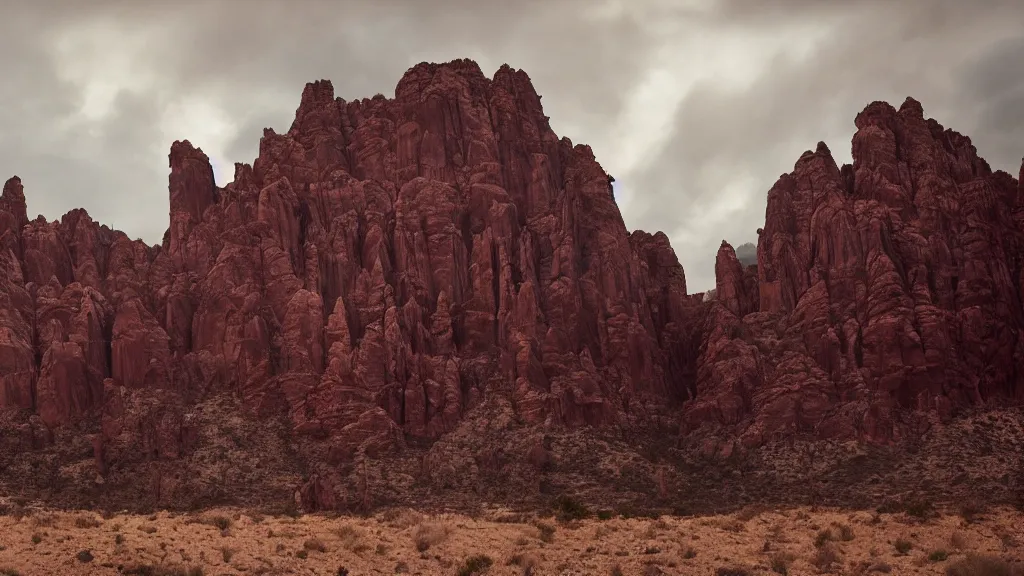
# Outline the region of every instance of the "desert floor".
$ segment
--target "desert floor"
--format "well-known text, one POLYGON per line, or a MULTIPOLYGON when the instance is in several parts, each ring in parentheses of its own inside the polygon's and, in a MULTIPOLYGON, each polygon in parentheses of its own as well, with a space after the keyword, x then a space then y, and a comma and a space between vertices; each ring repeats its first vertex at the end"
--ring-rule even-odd
POLYGON ((965 562, 1004 562, 1011 571, 1024 567, 1024 513, 1004 508, 974 513, 920 514, 801 509, 765 510, 748 509, 724 517, 601 518, 593 515, 582 520, 526 517, 496 510, 476 518, 458 515, 426 515, 409 510, 388 510, 371 517, 331 517, 319 515, 269 517, 241 510, 221 509, 192 514, 106 515, 26 509, 0 517, 0 575, 149 574, 185 575, 258 574, 392 574, 451 575, 481 573, 497 575, 548 574, 598 575, 713 574, 728 576, 751 574, 951 574, 955 576, 1005 574, 976 566, 974 571, 963 571, 965 562))

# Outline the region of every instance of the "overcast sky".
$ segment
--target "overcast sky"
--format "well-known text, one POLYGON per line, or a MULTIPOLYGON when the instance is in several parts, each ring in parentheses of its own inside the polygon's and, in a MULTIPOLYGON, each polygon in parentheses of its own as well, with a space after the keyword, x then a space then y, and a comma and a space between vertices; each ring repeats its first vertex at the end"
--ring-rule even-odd
POLYGON ((1024 0, 529 0, 215 0, 184 2, 93 0, 9 0, 0 20, 0 176, 20 175, 24 181, 30 214, 55 219, 73 207, 85 207, 95 219, 155 244, 167 228, 167 154, 172 140, 188 138, 212 157, 220 186, 231 177, 233 162, 254 160, 263 128, 288 129, 305 82, 331 78, 338 96, 350 99, 392 93, 403 72, 415 62, 475 58, 489 76, 504 62, 530 73, 557 134, 591 145, 604 168, 617 179, 617 195, 628 229, 665 230, 685 268, 691 293, 714 287, 714 256, 723 237, 735 245, 756 240, 756 229, 763 224, 766 193, 780 174, 790 171, 801 153, 824 139, 841 162, 849 161, 854 115, 872 100, 886 100, 897 106, 910 94, 922 102, 927 115, 970 136, 993 167, 1017 174, 1024 146, 1024 0))

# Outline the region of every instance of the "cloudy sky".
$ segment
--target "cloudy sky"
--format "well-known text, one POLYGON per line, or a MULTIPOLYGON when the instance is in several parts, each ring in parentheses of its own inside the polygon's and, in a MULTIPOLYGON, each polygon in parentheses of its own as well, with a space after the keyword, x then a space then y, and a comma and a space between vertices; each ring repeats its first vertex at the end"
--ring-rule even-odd
POLYGON ((167 227, 167 153, 172 140, 188 138, 211 156, 221 186, 231 177, 233 161, 253 161, 264 126, 287 130, 306 81, 331 78, 338 96, 348 99, 392 93, 404 70, 418 62, 474 57, 488 75, 506 62, 531 74, 557 133, 591 145, 602 164, 617 180, 617 194, 628 229, 665 230, 685 267, 691 292, 713 288, 713 258, 723 237, 736 245, 753 240, 763 222, 766 192, 780 174, 790 171, 800 154, 824 139, 840 161, 849 161, 854 115, 873 99, 898 104, 909 94, 922 101, 927 115, 969 135, 994 167, 1017 173, 1024 150, 1024 5, 1022 0, 570 0, 221 0, 164 2, 141 0, 8 0, 0 24, 0 177, 22 176, 31 213, 54 219, 73 207, 85 207, 95 219, 156 244, 167 227))

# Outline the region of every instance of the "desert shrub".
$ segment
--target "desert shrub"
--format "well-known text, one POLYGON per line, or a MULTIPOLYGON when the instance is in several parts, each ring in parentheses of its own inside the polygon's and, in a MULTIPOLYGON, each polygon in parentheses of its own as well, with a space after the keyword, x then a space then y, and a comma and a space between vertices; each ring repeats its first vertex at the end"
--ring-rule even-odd
POLYGON ((225 516, 220 515, 216 515, 206 519, 206 523, 207 523, 217 528, 223 532, 227 530, 231 527, 233 523, 231 519, 225 516))
POLYGON ((789 571, 789 567, 795 559, 793 555, 785 552, 779 552, 771 556, 770 563, 770 567, 773 572, 783 575, 787 575, 789 571))
POLYGON ((91 562, 94 558, 90 550, 81 550, 76 554, 76 558, 81 562, 86 563, 91 562))
POLYGON ((364 543, 361 543, 363 532, 355 526, 349 525, 344 525, 337 530, 337 534, 343 547, 351 551, 357 552, 357 548, 369 546, 364 543))
POLYGON ((124 543, 125 538, 124 538, 123 534, 119 533, 115 535, 115 543, 116 545, 120 545, 124 543))
POLYGON ((92 516, 82 516, 76 517, 74 524, 76 528, 85 529, 89 529, 98 527, 102 524, 92 516))
POLYGON ((610 572, 611 576, 625 576, 620 564, 616 564, 612 567, 610 572))
POLYGON ((918 518, 923 519, 927 518, 932 515, 934 509, 931 503, 926 500, 911 500, 904 504, 904 511, 907 515, 918 518))
POLYGON ((555 504, 556 506, 556 512, 558 520, 563 522, 567 521, 584 519, 590 516, 591 512, 585 505, 571 497, 564 495, 557 497, 555 504))
POLYGON ((475 555, 466 559, 457 572, 457 576, 475 576, 481 574, 486 570, 492 566, 493 562, 491 558, 485 555, 475 555))
POLYGON ((394 528, 403 529, 409 528, 415 526, 423 521, 423 515, 409 508, 389 508, 381 513, 381 520, 388 525, 394 528))
POLYGON ((732 532, 741 532, 746 528, 743 522, 734 518, 723 518, 716 523, 717 527, 722 530, 732 532))
POLYGON ((855 537, 852 529, 849 525, 845 524, 839 524, 836 526, 838 533, 838 539, 842 541, 852 541, 855 537))
POLYGON ((912 542, 902 538, 898 538, 894 543, 894 547, 899 554, 904 555, 908 553, 913 547, 912 542))
POLYGON ((535 555, 528 553, 516 553, 509 559, 508 564, 517 566, 522 569, 524 574, 532 574, 534 570, 536 570, 540 563, 539 559, 535 555))
POLYGON ((600 520, 610 520, 614 516, 614 512, 606 509, 602 509, 597 512, 597 518, 600 520))
POLYGON ((970 499, 969 501, 963 503, 959 508, 959 513, 965 522, 969 523, 973 523, 977 521, 979 516, 984 512, 984 507, 979 503, 970 499))
POLYGON ((413 533, 413 538, 417 551, 424 552, 430 548, 444 541, 447 537, 449 533, 448 527, 442 524, 430 522, 426 522, 416 526, 413 533))
POLYGON ((0 567, 0 576, 21 576, 20 572, 13 568, 7 567, 0 567))
POLYGON ((556 529, 553 525, 542 522, 537 522, 535 525, 539 532, 539 536, 540 540, 546 543, 550 543, 553 542, 556 529))
POLYGON ((819 531, 816 536, 814 540, 814 546, 818 548, 823 546, 834 539, 831 530, 826 528, 819 531))
POLYGON ((695 550, 691 547, 687 547, 683 553, 683 558, 686 559, 691 559, 695 558, 697 554, 695 550))
POLYGON ((944 550, 936 550, 929 553, 928 559, 933 562, 938 562, 945 561, 948 557, 948 553, 944 550))
POLYGON ((828 570, 832 565, 841 562, 841 556, 837 547, 833 543, 828 542, 818 548, 815 554, 811 559, 811 563, 819 569, 823 571, 828 570))
POLYGON ((1015 568, 1006 562, 994 556, 971 554, 966 557, 949 565, 946 570, 947 576, 1020 576, 1024 571, 1015 568))
POLYGON ((326 552, 326 547, 323 542, 316 538, 311 538, 304 541, 303 546, 304 550, 320 552, 326 552))
POLYGON ((38 544, 42 542, 43 538, 39 533, 36 533, 31 536, 31 540, 33 544, 38 544))
POLYGON ((235 552, 234 550, 228 547, 223 547, 220 549, 222 556, 222 558, 225 563, 230 563, 233 556, 235 552))
POLYGON ((750 521, 768 510, 768 508, 761 504, 752 504, 744 507, 738 512, 736 514, 736 518, 741 521, 744 522, 750 521))

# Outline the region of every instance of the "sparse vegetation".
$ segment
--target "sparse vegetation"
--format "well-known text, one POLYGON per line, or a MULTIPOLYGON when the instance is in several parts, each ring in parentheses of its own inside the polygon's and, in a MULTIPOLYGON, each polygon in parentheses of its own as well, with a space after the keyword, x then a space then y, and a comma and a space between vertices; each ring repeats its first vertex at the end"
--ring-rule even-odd
POLYGON ((934 511, 932 504, 926 500, 920 499, 915 500, 911 500, 904 505, 904 512, 909 516, 921 519, 924 519, 930 517, 934 511))
POLYGON ((554 541, 554 535, 556 530, 554 526, 550 524, 537 521, 535 525, 539 532, 539 539, 546 543, 550 543, 554 541))
POLYGON ((753 504, 743 507, 736 515, 736 519, 742 522, 747 522, 759 516, 763 513, 767 511, 767 507, 760 504, 753 504))
POLYGON ((855 536, 853 530, 849 525, 845 524, 838 524, 836 526, 838 533, 838 539, 841 541, 850 541, 854 540, 855 536))
POLYGON ((466 559, 457 572, 457 576, 476 576, 482 574, 493 565, 492 559, 485 555, 475 555, 466 559))
POLYGON ((730 566, 726 567, 719 567, 716 571, 716 576, 752 576, 751 570, 745 567, 739 566, 730 566))
POLYGON ((234 522, 228 517, 221 515, 215 515, 206 519, 206 523, 215 527, 223 533, 230 529, 234 522))
POLYGON ((555 504, 557 519, 560 521, 565 522, 584 519, 591 516, 591 512, 585 505, 573 498, 565 495, 557 497, 555 504))
POLYGON ((316 538, 311 538, 304 541, 303 546, 304 550, 319 552, 321 553, 326 552, 327 549, 324 543, 320 540, 316 538))
POLYGON ((994 556, 972 554, 949 565, 946 570, 946 576, 1021 576, 1023 571, 994 556))
POLYGON ((365 549, 369 546, 361 541, 362 535, 362 531, 350 524, 346 524, 338 529, 337 533, 342 547, 353 552, 359 552, 360 548, 365 549))
POLYGON ((36 533, 31 536, 31 539, 32 543, 37 545, 41 543, 43 539, 42 535, 38 533, 36 533))
POLYGON ((439 544, 445 540, 448 536, 449 530, 447 526, 436 522, 426 522, 418 524, 413 533, 413 538, 417 551, 424 552, 430 548, 439 544))
POLYGON ((534 554, 526 553, 517 553, 510 557, 508 564, 517 566, 522 569, 524 574, 532 574, 540 564, 539 559, 534 554))
POLYGON ((121 573, 125 575, 142 576, 205 576, 202 568, 195 566, 190 568, 169 566, 157 566, 146 564, 142 565, 136 565, 123 569, 121 573))
POLYGON ((820 570, 824 571, 830 569, 835 564, 841 562, 841 555, 838 549, 833 542, 828 542, 817 548, 815 555, 811 558, 811 563, 820 570))
POLYGON ((234 550, 228 547, 221 547, 220 549, 222 557, 224 563, 230 563, 233 556, 235 552, 234 550))
POLYGON ((770 561, 770 567, 772 571, 778 574, 785 575, 789 574, 789 568, 795 558, 792 554, 784 552, 779 552, 772 555, 770 561))
POLYGON ((74 524, 76 528, 85 529, 89 529, 99 527, 101 524, 101 522, 91 516, 86 516, 82 515, 75 518, 74 524))
MULTIPOLYGON (((533 576, 540 572, 610 574, 617 565, 624 574, 659 575, 687 573, 742 574, 846 573, 855 576, 934 572, 957 576, 1024 576, 999 570, 1015 567, 997 557, 1018 552, 999 545, 1013 534, 1020 517, 1002 507, 992 510, 974 524, 961 524, 958 516, 921 524, 902 515, 872 525, 870 512, 834 510, 781 510, 751 517, 744 531, 729 535, 720 531, 722 521, 738 522, 749 513, 693 518, 666 517, 656 520, 600 521, 594 511, 590 519, 557 524, 553 517, 538 522, 524 512, 491 512, 485 508, 476 516, 449 514, 428 517, 405 511, 366 517, 321 513, 299 520, 267 517, 261 526, 233 512, 222 515, 233 537, 221 540, 212 516, 172 516, 160 511, 152 521, 141 515, 125 514, 100 524, 100 529, 80 518, 100 520, 100 514, 53 512, 54 528, 36 528, 36 521, 0 518, 0 532, 9 547, 0 557, 20 571, 46 570, 45 562, 63 562, 67 571, 90 570, 161 576, 188 576, 191 565, 263 576, 299 571, 345 575, 337 565, 344 558, 347 573, 503 574, 533 576), (484 553, 502 566, 477 564, 475 552, 484 553), (147 537, 135 530, 158 527, 160 538, 147 537), (964 557, 963 552, 991 550, 992 556, 964 557), (18 555, 26 552, 40 559, 21 565, 18 555), (266 538, 271 539, 256 549, 242 543, 266 538), (34 535, 40 537, 35 553, 28 539, 34 535), (476 542, 477 550, 464 548, 468 542, 476 542), (419 518, 418 524, 406 525, 409 518, 419 518), (180 531, 186 523, 200 524, 180 531), (729 548, 721 552, 723 540, 729 548)), ((61 573, 55 563, 48 573, 61 573)), ((50 513, 37 511, 33 519, 50 513)))
POLYGON ((944 550, 934 550, 929 554, 928 559, 933 562, 938 562, 945 561, 948 557, 948 553, 944 550))
POLYGON ((90 550, 81 550, 76 554, 76 558, 81 562, 86 563, 91 562, 94 558, 90 550))

